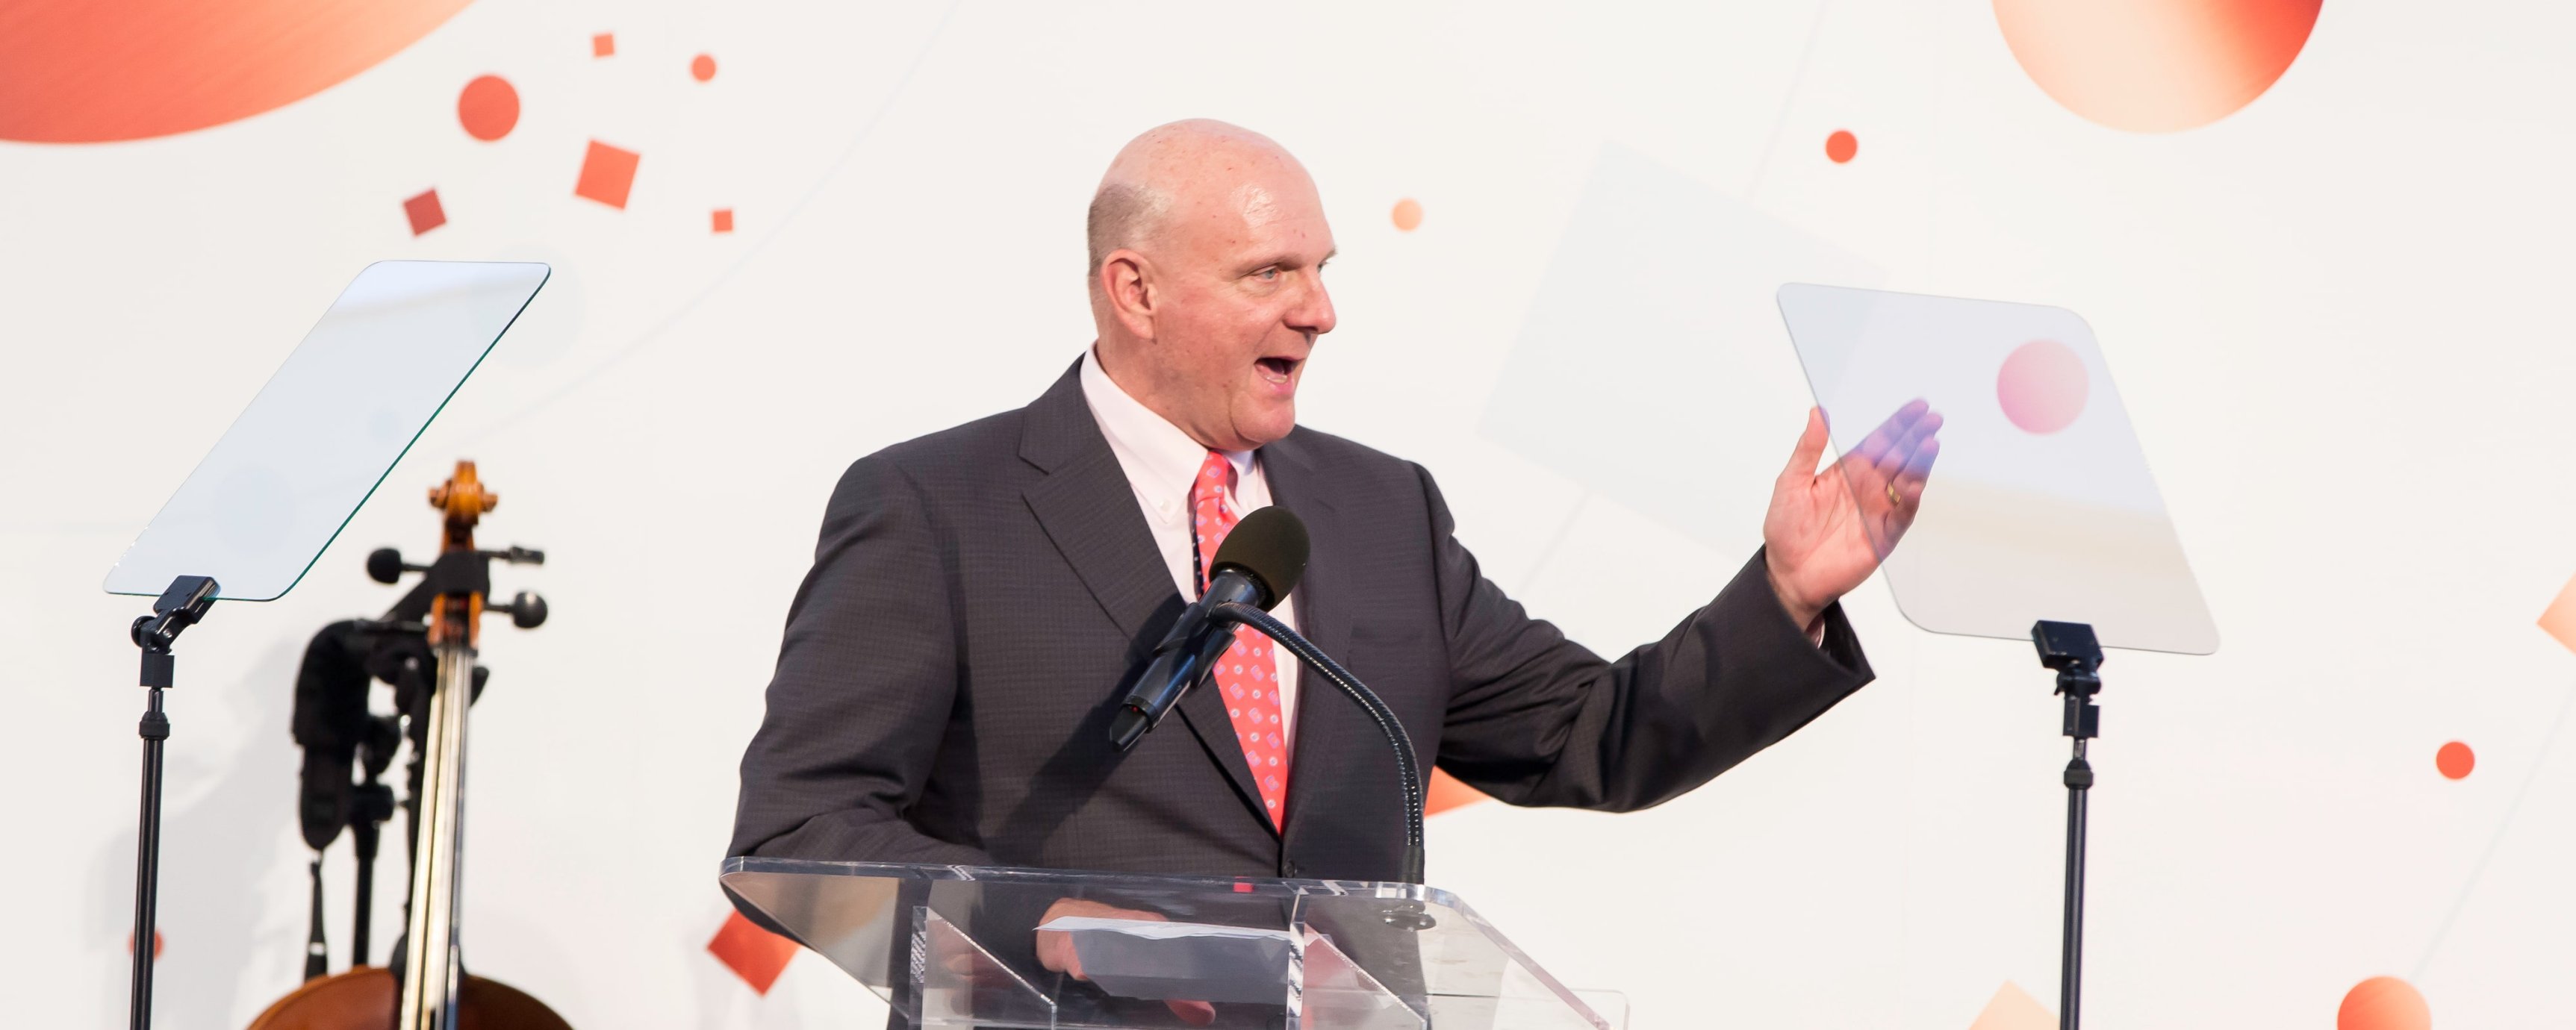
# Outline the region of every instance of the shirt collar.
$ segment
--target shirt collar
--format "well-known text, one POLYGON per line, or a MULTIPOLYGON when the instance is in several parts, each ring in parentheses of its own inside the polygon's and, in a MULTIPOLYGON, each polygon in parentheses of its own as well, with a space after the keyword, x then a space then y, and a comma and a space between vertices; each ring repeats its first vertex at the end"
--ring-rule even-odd
MULTIPOLYGON (((1186 503, 1194 480, 1209 451, 1171 422, 1134 398, 1110 378, 1098 360, 1096 346, 1087 349, 1081 365, 1080 380, 1085 399, 1098 424, 1131 479, 1139 486, 1186 503)), ((1251 473, 1254 451, 1224 452, 1235 471, 1238 484, 1251 473)))

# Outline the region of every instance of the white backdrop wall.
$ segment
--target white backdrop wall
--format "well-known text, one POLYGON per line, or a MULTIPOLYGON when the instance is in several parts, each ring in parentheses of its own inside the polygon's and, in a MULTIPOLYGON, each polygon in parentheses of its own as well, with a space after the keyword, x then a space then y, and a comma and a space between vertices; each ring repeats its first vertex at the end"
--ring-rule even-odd
MULTIPOLYGON (((548 566, 498 574, 554 602, 547 627, 489 634, 492 690, 477 710, 467 908, 471 968, 536 992, 580 1026, 873 1026, 875 1002, 808 956, 760 996, 705 950, 726 912, 712 882, 781 622, 838 470, 869 450, 1032 399, 1087 343, 1081 213, 1102 165, 1136 131, 1179 117, 1222 117, 1274 135, 1318 178, 1343 254, 1329 278, 1342 317, 1306 377, 1304 421, 1427 464, 1492 578, 1584 642, 1613 653, 1655 636, 1712 592, 1757 544, 1760 506, 1807 403, 1769 292, 1821 265, 1848 283, 2069 306, 2096 327, 2224 635, 2214 658, 2114 655, 2099 745, 2088 1015, 2098 1027, 2323 1026, 2365 977, 2405 978, 2445 1027, 2568 1025, 2576 844, 2575 659, 2533 623, 2576 567, 2565 412, 2576 369, 2562 294, 2575 272, 2566 5, 2328 2, 2297 60, 2261 98, 2210 125, 2158 134, 2108 128, 2062 108, 2021 69, 1987 4, 1850 0, 1714 5, 687 4, 483 0, 354 78, 262 114, 145 141, 0 145, 0 802, 8 1024, 101 1025, 122 1017, 133 839, 133 600, 98 593, 104 570, 355 270, 386 257, 545 259, 556 279, 295 593, 271 605, 226 604, 181 643, 165 850, 163 1027, 239 1027, 298 980, 306 906, 287 719, 294 662, 313 629, 391 603, 359 570, 373 546, 433 547, 422 490, 469 456, 503 497, 484 539, 546 547, 548 566), (1605 186, 1652 218, 1624 236, 1627 260, 1689 269, 1669 290, 1602 275, 1584 198, 1605 186), (1571 354, 1667 374, 1627 392, 1550 389, 1514 365, 1571 354), (1708 483, 1684 505, 1582 469, 1662 451, 1708 483), (587 140, 642 155, 623 209, 573 196, 587 140), (511 82, 523 113, 493 142, 459 126, 458 91, 485 73, 511 82), (447 223, 414 235, 401 201, 434 187, 447 223), (2465 779, 2435 772, 2435 749, 2459 740, 2478 756, 2465 779), (1824 153, 1838 129, 1859 141, 1847 163, 1824 153)), ((1627 817, 1472 805, 1432 820, 1431 879, 1466 896, 1574 985, 1626 991, 1638 1026, 1967 1028, 2005 983, 2054 998, 2064 749, 2048 679, 2020 645, 1922 635, 1873 582, 1850 601, 1880 680, 1789 740, 1681 801, 1627 817)), ((347 844, 330 860, 333 943, 346 948, 347 844)), ((385 877, 376 925, 395 925, 401 888, 385 877)))

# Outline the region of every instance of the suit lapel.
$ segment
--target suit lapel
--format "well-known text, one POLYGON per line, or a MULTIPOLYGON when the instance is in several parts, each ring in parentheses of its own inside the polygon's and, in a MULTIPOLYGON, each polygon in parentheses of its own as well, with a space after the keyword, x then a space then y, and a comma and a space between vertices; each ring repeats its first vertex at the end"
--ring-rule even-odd
POLYGON ((1028 408, 1020 455, 1047 475, 1024 491, 1024 499, 1046 535, 1122 633, 1132 639, 1144 636, 1157 610, 1175 596, 1174 586, 1136 502, 1133 490, 1082 397, 1078 364, 1028 408))
MULTIPOLYGON (((1100 430, 1081 391, 1079 361, 1027 410, 1020 455, 1047 475, 1023 492, 1025 500, 1047 536, 1121 632, 1129 638, 1137 664, 1127 674, 1141 673, 1141 660, 1168 629, 1181 601, 1130 483, 1100 430)), ((1193 689, 1177 706, 1184 722, 1245 803, 1247 814, 1269 828, 1250 769, 1217 690, 1193 689)))
MULTIPOLYGON (((1294 435, 1261 451, 1274 502, 1292 511, 1306 524, 1311 546, 1308 566, 1294 594, 1297 629, 1328 656, 1339 658, 1347 653, 1351 624, 1347 617, 1351 569, 1338 545, 1347 539, 1339 530, 1339 513, 1330 500, 1311 456, 1294 435)), ((1359 732, 1374 737, 1376 731, 1332 683, 1309 666, 1301 670, 1298 684, 1297 719, 1288 802, 1288 826, 1296 827, 1304 810, 1329 803, 1330 770, 1354 759, 1347 751, 1359 732)))

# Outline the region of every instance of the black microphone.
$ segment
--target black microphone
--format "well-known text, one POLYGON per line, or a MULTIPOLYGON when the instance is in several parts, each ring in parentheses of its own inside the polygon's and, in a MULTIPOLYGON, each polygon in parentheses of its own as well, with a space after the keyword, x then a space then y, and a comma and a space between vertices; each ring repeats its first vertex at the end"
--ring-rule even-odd
POLYGON ((1154 660, 1132 684, 1110 726, 1110 740, 1123 753, 1163 719, 1187 691, 1208 677, 1217 659, 1232 645, 1238 626, 1214 618, 1216 607, 1233 602, 1267 610, 1288 596, 1302 576, 1309 554, 1309 539, 1302 521, 1284 507, 1268 506, 1246 515, 1225 538, 1212 561, 1208 587, 1198 601, 1187 608, 1156 648, 1154 660))

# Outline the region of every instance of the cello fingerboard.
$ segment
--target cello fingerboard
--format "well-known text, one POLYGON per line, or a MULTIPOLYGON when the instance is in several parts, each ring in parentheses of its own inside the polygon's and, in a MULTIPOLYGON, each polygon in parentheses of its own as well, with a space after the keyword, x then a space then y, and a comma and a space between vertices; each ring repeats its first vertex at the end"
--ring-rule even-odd
POLYGON ((457 934, 460 907, 457 874, 461 860, 465 741, 476 652, 461 639, 448 639, 437 645, 437 685, 428 704, 417 855, 413 864, 404 973, 396 1024, 399 1030, 454 1030, 460 968, 457 934))

